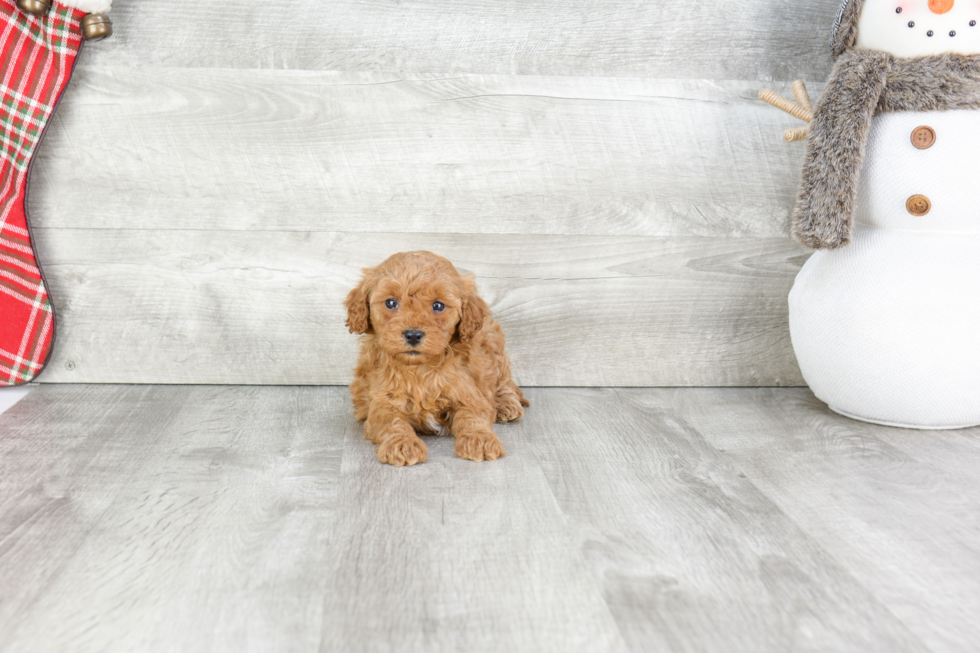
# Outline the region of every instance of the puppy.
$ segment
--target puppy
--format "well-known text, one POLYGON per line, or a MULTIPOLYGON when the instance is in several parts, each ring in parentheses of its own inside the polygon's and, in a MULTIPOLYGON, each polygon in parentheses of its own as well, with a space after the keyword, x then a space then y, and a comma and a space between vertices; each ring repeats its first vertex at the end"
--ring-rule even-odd
POLYGON ((488 305, 478 296, 472 275, 461 276, 448 260, 425 250, 395 254, 375 268, 364 269, 361 282, 346 298, 347 325, 351 333, 364 334, 359 359, 350 388, 357 420, 365 422, 365 437, 375 444, 379 461, 397 466, 412 465, 427 460, 427 447, 417 434, 451 433, 456 439, 456 455, 474 461, 492 461, 506 454, 492 427, 494 422, 508 422, 521 418, 528 403, 512 377, 502 329, 490 316, 488 305))

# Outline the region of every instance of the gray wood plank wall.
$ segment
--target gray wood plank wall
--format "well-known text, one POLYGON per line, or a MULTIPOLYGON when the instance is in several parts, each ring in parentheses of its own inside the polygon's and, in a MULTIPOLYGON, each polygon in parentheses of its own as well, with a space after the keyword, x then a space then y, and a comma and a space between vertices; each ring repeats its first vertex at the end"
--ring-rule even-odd
POLYGON ((341 300, 362 269, 404 249, 432 249, 472 272, 506 331, 518 381, 530 385, 800 385, 786 322, 786 295, 807 253, 787 236, 803 146, 783 144, 780 132, 796 123, 754 97, 762 86, 784 91, 795 78, 807 79, 816 94, 831 65, 827 42, 837 0, 807 3, 767 0, 742 6, 716 0, 651 3, 588 0, 344 1, 211 4, 116 2, 114 38, 87 47, 34 166, 30 207, 38 247, 60 320, 55 354, 42 382, 93 382, 346 384, 357 344, 344 330, 341 300))

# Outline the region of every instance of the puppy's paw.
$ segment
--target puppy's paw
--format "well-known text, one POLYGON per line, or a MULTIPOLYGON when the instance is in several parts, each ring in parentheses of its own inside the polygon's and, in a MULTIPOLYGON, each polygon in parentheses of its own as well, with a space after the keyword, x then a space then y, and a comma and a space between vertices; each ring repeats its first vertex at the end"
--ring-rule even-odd
POLYGON ((502 400, 497 409, 497 422, 501 423, 505 423, 518 420, 524 416, 524 411, 519 401, 515 398, 507 398, 502 400))
POLYGON ((409 437, 403 436, 392 436, 379 444, 376 451, 380 462, 396 466, 409 466, 426 461, 428 452, 425 444, 418 436, 413 435, 409 437))
POLYGON ((496 435, 491 434, 467 435, 457 436, 455 448, 457 455, 462 458, 479 462, 486 460, 492 461, 505 456, 505 450, 496 435))

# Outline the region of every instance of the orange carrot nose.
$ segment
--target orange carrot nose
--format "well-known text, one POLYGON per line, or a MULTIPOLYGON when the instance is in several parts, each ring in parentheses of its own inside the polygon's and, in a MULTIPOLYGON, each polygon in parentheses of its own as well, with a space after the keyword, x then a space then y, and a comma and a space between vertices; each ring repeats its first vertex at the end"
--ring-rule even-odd
POLYGON ((954 2, 956 0, 929 0, 928 5, 931 11, 936 14, 945 14, 953 8, 954 2))

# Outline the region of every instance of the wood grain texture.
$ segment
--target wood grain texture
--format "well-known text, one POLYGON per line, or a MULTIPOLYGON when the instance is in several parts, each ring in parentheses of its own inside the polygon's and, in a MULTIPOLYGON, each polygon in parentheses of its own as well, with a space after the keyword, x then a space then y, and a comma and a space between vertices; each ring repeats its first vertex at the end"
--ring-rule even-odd
POLYGON ((339 427, 329 416, 344 415, 346 396, 296 388, 285 391, 176 387, 71 387, 56 395, 42 387, 1 417, 0 508, 0 588, 0 651, 235 651, 314 650, 320 640, 323 587, 317 574, 331 541, 342 439, 329 431, 339 427))
POLYGON ((824 79, 830 71, 830 32, 839 3, 835 0, 802 3, 783 0, 763 0, 749 4, 710 0, 670 2, 636 2, 627 0, 461 0, 449 3, 436 0, 337 0, 327 3, 280 0, 259 5, 243 0, 215 4, 157 0, 151 3, 121 2, 111 12, 116 31, 112 40, 86 48, 85 56, 94 62, 137 66, 218 67, 356 71, 446 72, 730 79, 824 79))
POLYGON ((359 279, 360 270, 402 250, 428 249, 449 257, 460 269, 475 272, 480 290, 504 328, 517 382, 526 385, 789 385, 801 383, 786 325, 786 296, 805 254, 784 239, 660 238, 269 232, 44 229, 36 231, 53 299, 58 308, 59 338, 45 382, 347 384, 356 357, 357 339, 347 333, 342 300, 359 279))
POLYGON ((787 334, 786 294, 805 255, 787 236, 803 146, 784 144, 780 134, 795 121, 756 98, 762 85, 789 95, 789 81, 803 77, 817 94, 831 66, 826 39, 838 1, 806 3, 769 0, 742 6, 715 0, 651 3, 587 0, 395 0, 198 4, 162 0, 117 5, 114 39, 88 46, 34 165, 30 201, 32 218, 60 320, 54 361, 41 381, 291 384, 346 383, 356 343, 342 331, 339 301, 363 266, 376 264, 393 252, 417 248, 435 249, 477 273, 509 335, 518 378, 525 385, 794 385, 802 382, 787 334))
MULTIPOLYGON (((722 391, 694 390, 669 392, 618 390, 563 390, 531 393, 533 415, 523 421, 523 429, 531 444, 531 455, 540 460, 559 505, 573 527, 582 533, 588 564, 601 580, 603 594, 625 640, 633 651, 897 651, 926 650, 898 619, 824 550, 712 444, 678 398, 693 399, 733 396, 722 391)), ((729 416, 742 406, 728 401, 729 416)))
POLYGON ((345 436, 341 481, 344 491, 327 574, 321 651, 417 651, 454 653, 460 651, 606 652, 627 650, 590 567, 585 562, 577 534, 569 525, 555 501, 536 458, 527 452, 523 429, 513 425, 495 426, 509 454, 493 464, 480 464, 456 458, 452 437, 427 437, 429 462, 412 468, 396 468, 379 463, 373 447, 363 437, 363 425, 351 422, 345 436))
POLYGON ((33 172, 31 209, 38 227, 344 231, 352 232, 507 233, 514 234, 787 237, 803 145, 786 145, 780 134, 795 121, 757 99, 758 83, 697 80, 653 80, 574 77, 428 76, 193 69, 156 69, 80 66, 66 100, 53 122, 33 172))
POLYGON ((429 462, 410 469, 381 466, 352 416, 346 388, 43 385, 0 417, 0 651, 320 651, 556 651, 810 651, 967 652, 977 642, 977 479, 980 462, 980 428, 950 433, 911 432, 858 423, 830 413, 804 389, 533 389, 524 421, 496 428, 509 454, 495 463, 475 464, 455 458, 451 437, 428 437, 429 462))
MULTIPOLYGON (((754 390, 689 394, 691 421, 714 446, 723 450, 746 475, 829 554, 842 564, 932 651, 972 652, 980 638, 980 624, 975 617, 980 609, 980 511, 980 428, 946 432, 924 432, 869 425, 836 415, 805 390, 784 391, 754 390)), ((639 395, 646 407, 663 405, 664 396, 639 395)))

